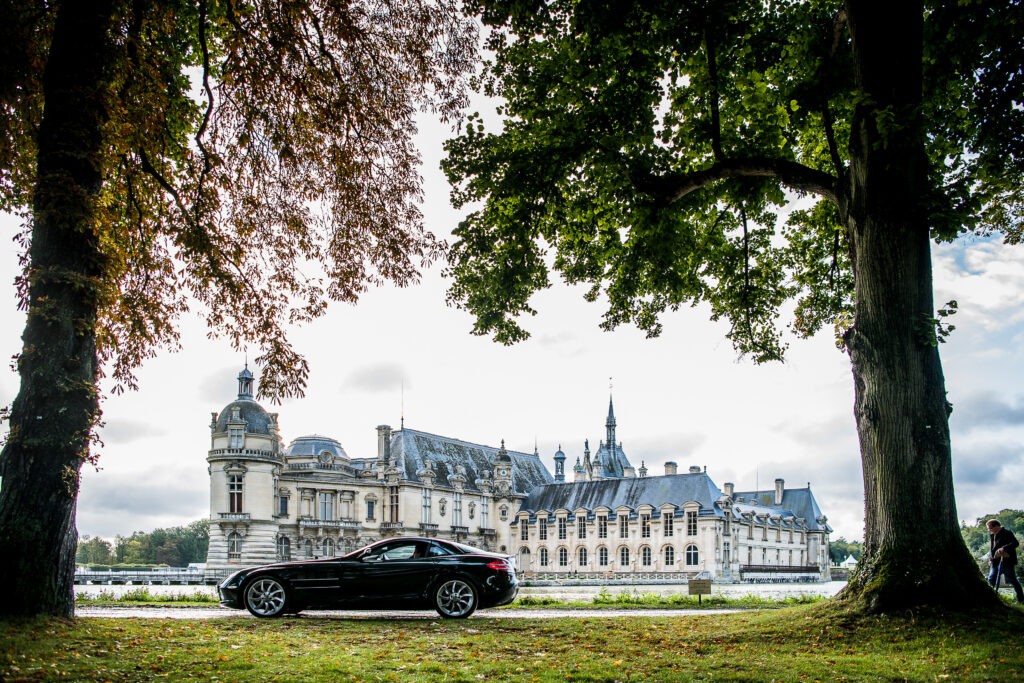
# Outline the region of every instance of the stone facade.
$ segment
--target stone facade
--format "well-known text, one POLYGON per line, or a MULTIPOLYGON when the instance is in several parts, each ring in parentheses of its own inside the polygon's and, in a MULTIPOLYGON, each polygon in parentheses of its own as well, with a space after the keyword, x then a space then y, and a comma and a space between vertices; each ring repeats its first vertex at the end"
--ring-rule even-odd
POLYGON ((417 430, 379 425, 375 457, 351 458, 337 440, 321 435, 301 436, 284 447, 275 414, 266 412, 253 398, 253 376, 246 368, 238 376, 238 398, 211 418, 211 448, 207 458, 210 481, 210 538, 206 578, 217 579, 240 567, 282 560, 338 556, 386 536, 425 535, 446 538, 516 556, 519 570, 529 575, 569 575, 610 578, 645 575, 679 579, 702 574, 719 581, 801 579, 828 579, 828 526, 810 489, 786 489, 780 478, 772 491, 734 492, 730 483, 721 491, 700 467, 678 475, 675 463, 667 463, 665 475, 648 477, 646 467, 633 468, 615 435, 616 421, 610 400, 606 436, 593 457, 586 441, 582 460, 577 457, 573 482, 565 482, 565 453, 558 447, 553 478, 537 455, 470 443, 417 430))
POLYGON ((337 440, 317 435, 298 437, 285 448, 277 424, 277 414, 267 413, 253 398, 253 376, 246 368, 238 377, 238 398, 211 419, 211 448, 207 457, 210 480, 210 540, 206 571, 209 579, 219 578, 240 567, 289 559, 338 556, 386 536, 424 535, 447 538, 482 548, 511 554, 510 521, 529 491, 553 480, 537 455, 480 445, 409 429, 392 430, 388 425, 377 426, 378 446, 376 457, 351 459, 337 440))

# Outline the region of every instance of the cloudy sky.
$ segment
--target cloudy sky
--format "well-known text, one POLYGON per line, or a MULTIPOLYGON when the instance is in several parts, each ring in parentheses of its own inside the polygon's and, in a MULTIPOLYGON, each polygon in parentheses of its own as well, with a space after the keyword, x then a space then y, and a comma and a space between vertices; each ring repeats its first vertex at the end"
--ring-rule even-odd
MULTIPOLYGON (((632 327, 604 333, 598 328, 603 308, 583 301, 581 290, 558 285, 535 299, 540 314, 526 322, 533 338, 512 348, 470 334, 469 314, 446 306, 441 268, 434 266, 416 288, 371 290, 356 306, 334 305, 318 323, 292 331, 295 344, 310 360, 311 374, 307 395, 275 407, 286 441, 313 432, 337 438, 352 457, 374 456, 378 424, 409 427, 474 442, 532 452, 535 445, 552 471, 554 451, 561 445, 571 468, 588 438, 594 448, 603 436, 611 380, 620 441, 632 462, 662 474, 664 461, 704 467, 719 486, 732 481, 739 491, 768 486, 779 476, 790 486, 810 485, 838 537, 863 538, 863 493, 852 405, 852 382, 848 358, 836 350, 829 333, 807 341, 793 340, 786 364, 761 366, 738 357, 724 337, 725 325, 709 322, 706 308, 688 309, 666 316, 663 336, 650 341, 632 327)), ((109 537, 191 522, 208 515, 207 453, 210 415, 234 399, 244 358, 222 340, 210 339, 201 320, 184 320, 183 351, 161 354, 139 370, 140 391, 105 400, 100 469, 85 469, 77 514, 79 533, 109 537)), ((958 516, 965 521, 1007 507, 1024 508, 1024 360, 1024 248, 1007 248, 996 242, 972 240, 934 249, 937 304, 957 298, 956 331, 941 349, 950 401, 958 516)), ((15 218, 0 215, 0 357, 9 358, 18 351, 24 319, 16 310, 12 281, 17 267, 15 218)), ((449 206, 447 185, 437 168, 445 132, 428 125, 421 136, 426 182, 425 213, 430 230, 447 235, 460 218, 449 206)), ((5 362, 0 367, 0 404, 10 404, 17 390, 18 379, 5 362)))

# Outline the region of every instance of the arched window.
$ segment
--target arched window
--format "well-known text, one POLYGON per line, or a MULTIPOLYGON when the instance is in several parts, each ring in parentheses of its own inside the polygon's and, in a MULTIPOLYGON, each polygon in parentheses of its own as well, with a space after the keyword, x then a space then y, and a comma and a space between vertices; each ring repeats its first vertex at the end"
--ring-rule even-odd
POLYGON ((601 566, 608 566, 609 562, 609 556, 608 549, 602 546, 598 550, 598 564, 601 566))
POLYGON ((242 536, 237 532, 230 532, 227 538, 228 550, 228 556, 229 560, 237 560, 241 558, 242 536))
POLYGON ((290 546, 290 540, 284 536, 280 536, 277 540, 277 558, 283 561, 287 561, 291 559, 290 546))
POLYGON ((696 566, 699 562, 699 554, 697 546, 694 543, 686 546, 685 555, 686 566, 696 566))
POLYGON ((558 550, 558 562, 559 566, 564 567, 568 567, 568 550, 564 547, 559 547, 558 550))
POLYGON ((585 567, 588 563, 588 555, 586 547, 581 547, 578 551, 578 559, 577 563, 579 568, 585 567))
POLYGON ((329 538, 325 538, 323 542, 323 557, 333 557, 335 554, 335 544, 333 539, 329 538))
POLYGON ((664 564, 666 567, 675 565, 675 551, 673 546, 666 546, 664 549, 664 564))
POLYGON ((651 550, 649 546, 643 546, 641 549, 641 561, 642 565, 648 567, 652 565, 652 554, 651 550))
POLYGON ((304 554, 306 558, 313 558, 313 542, 311 539, 307 539, 304 543, 304 554))
POLYGON ((619 563, 621 567, 628 567, 630 563, 630 549, 626 546, 620 547, 619 563))
POLYGON ((539 565, 543 567, 547 567, 549 562, 548 551, 546 548, 541 548, 539 551, 539 565))

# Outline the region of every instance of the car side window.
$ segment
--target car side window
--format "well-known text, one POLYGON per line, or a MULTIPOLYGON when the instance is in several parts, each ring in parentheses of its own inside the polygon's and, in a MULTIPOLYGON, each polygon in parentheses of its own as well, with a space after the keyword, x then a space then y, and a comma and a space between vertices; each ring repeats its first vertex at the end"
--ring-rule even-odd
POLYGON ((389 561, 397 560, 412 559, 416 554, 417 544, 404 544, 391 547, 386 550, 380 555, 382 560, 389 561))
POLYGON ((428 552, 428 556, 443 556, 452 554, 450 550, 442 546, 434 544, 430 544, 428 552))

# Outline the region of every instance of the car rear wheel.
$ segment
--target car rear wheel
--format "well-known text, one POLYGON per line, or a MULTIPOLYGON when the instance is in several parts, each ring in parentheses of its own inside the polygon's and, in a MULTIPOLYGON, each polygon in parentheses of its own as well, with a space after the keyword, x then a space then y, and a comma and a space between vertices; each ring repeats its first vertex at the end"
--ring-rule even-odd
POLYGON ((435 608, 440 615, 447 618, 466 618, 475 611, 478 601, 476 589, 468 581, 458 578, 453 578, 444 581, 436 590, 434 600, 435 608))
POLYGON ((280 617, 285 611, 288 597, 285 586, 277 579, 273 577, 259 577, 246 587, 244 600, 247 610, 256 617, 265 618, 280 617))

